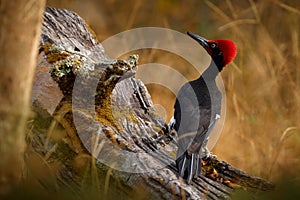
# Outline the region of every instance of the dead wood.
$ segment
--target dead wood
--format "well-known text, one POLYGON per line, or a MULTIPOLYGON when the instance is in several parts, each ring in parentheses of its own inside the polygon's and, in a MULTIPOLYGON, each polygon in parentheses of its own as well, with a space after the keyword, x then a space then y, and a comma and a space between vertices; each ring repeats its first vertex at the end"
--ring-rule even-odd
POLYGON ((243 188, 253 191, 270 190, 274 187, 272 183, 239 170, 226 163, 214 159, 204 160, 205 166, 202 174, 189 185, 177 177, 177 172, 174 166, 174 154, 177 146, 167 138, 161 142, 155 143, 154 140, 166 133, 166 123, 155 111, 150 97, 144 84, 134 77, 138 61, 138 55, 133 55, 125 60, 117 60, 106 57, 104 49, 83 19, 73 12, 61 9, 47 8, 45 12, 40 45, 39 62, 37 67, 33 95, 33 106, 40 119, 49 119, 49 123, 36 122, 33 129, 33 134, 27 139, 35 151, 47 158, 48 162, 59 162, 62 166, 58 169, 57 178, 64 184, 78 183, 78 188, 83 178, 82 171, 86 163, 78 162, 80 155, 92 155, 99 159, 95 160, 91 157, 99 174, 105 174, 122 184, 115 186, 120 195, 132 198, 139 191, 146 191, 147 197, 163 199, 177 198, 198 199, 225 199, 229 197, 231 192, 237 188, 243 188), (55 122, 67 132, 53 139, 47 130, 55 122))

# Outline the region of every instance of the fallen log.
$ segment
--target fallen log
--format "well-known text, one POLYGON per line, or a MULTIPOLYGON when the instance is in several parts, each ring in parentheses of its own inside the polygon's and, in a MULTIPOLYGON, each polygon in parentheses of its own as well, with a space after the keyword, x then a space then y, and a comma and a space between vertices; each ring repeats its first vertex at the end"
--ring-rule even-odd
POLYGON ((95 181, 99 187, 103 184, 104 192, 104 197, 111 198, 109 191, 117 191, 116 197, 158 199, 227 199, 236 188, 242 188, 254 192, 274 189, 274 185, 266 180, 250 175, 233 167, 227 163, 213 158, 203 161, 204 165, 202 174, 189 185, 178 177, 174 162, 176 146, 172 141, 172 135, 158 142, 154 141, 167 133, 167 126, 165 121, 156 113, 150 96, 144 84, 133 76, 137 69, 138 55, 131 55, 127 60, 116 60, 108 57, 95 35, 83 19, 69 10, 50 8, 45 10, 38 62, 33 90, 32 104, 36 114, 31 133, 27 138, 28 144, 49 163, 60 163, 55 175, 61 185, 70 185, 74 194, 83 187, 82 183, 86 178, 86 168, 89 164, 94 169, 88 172, 91 182, 95 181), (63 130, 55 134, 54 127, 63 130), (109 182, 119 183, 113 185, 109 182))

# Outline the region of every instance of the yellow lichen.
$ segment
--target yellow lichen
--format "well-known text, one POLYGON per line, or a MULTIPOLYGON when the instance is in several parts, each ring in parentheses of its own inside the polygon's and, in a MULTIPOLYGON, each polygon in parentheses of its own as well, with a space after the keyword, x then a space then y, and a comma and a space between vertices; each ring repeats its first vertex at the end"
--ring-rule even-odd
POLYGON ((123 129, 118 123, 115 119, 112 113, 111 107, 110 103, 105 102, 100 106, 96 106, 96 115, 97 121, 101 122, 101 123, 106 125, 115 127, 118 131, 122 131, 123 129))
POLYGON ((116 127, 119 132, 123 131, 123 127, 117 122, 117 119, 121 120, 125 119, 129 122, 135 123, 138 124, 139 122, 134 113, 130 112, 129 108, 121 109, 118 107, 111 104, 111 96, 110 98, 111 93, 111 89, 107 88, 105 91, 102 87, 101 93, 100 97, 99 95, 100 101, 99 99, 96 108, 96 112, 97 120, 102 123, 107 125, 116 127))
POLYGON ((109 84, 109 85, 105 87, 102 85, 103 86, 98 86, 97 91, 98 94, 96 96, 96 110, 95 108, 97 120, 102 123, 106 125, 113 126, 119 131, 122 131, 122 128, 115 119, 112 112, 111 98, 111 94, 114 87, 114 84, 109 84))
POLYGON ((52 64, 50 71, 52 78, 57 81, 62 77, 68 75, 73 75, 71 74, 72 72, 75 76, 76 75, 79 69, 82 68, 83 64, 86 60, 87 59, 83 56, 75 53, 76 52, 71 52, 62 47, 50 44, 45 44, 41 46, 41 50, 45 53, 47 61, 52 64))
POLYGON ((118 119, 125 119, 129 122, 135 123, 138 124, 139 122, 135 115, 131 112, 129 108, 125 108, 127 107, 121 109, 118 107, 114 106, 112 112, 113 110, 113 116, 118 119))
MULTIPOLYGON (((111 95, 114 88, 117 82, 118 78, 114 79, 110 79, 115 74, 121 77, 127 70, 130 70, 135 67, 138 57, 137 55, 133 55, 126 61, 121 61, 113 63, 107 70, 103 73, 98 86, 95 98, 95 108, 96 116, 97 120, 103 124, 108 126, 115 127, 118 131, 122 132, 123 128, 117 121, 117 119, 125 119, 131 122, 135 123, 139 123, 138 119, 137 119, 133 113, 128 110, 121 110, 116 106, 112 106, 111 101, 111 95)), ((82 66, 85 61, 86 61, 84 57, 75 53, 76 52, 69 51, 61 47, 50 44, 45 44, 41 46, 41 50, 45 53, 47 61, 52 64, 50 71, 52 78, 57 81, 60 81, 62 77, 69 75, 73 76, 74 74, 76 77, 77 72, 82 66)), ((88 25, 85 26, 89 29, 88 25)), ((94 35, 94 36, 96 40, 96 36, 94 35)), ((88 31, 92 32, 91 30, 88 31)))
POLYGON ((43 50, 46 56, 47 61, 52 64, 53 63, 66 59, 67 57, 71 55, 71 54, 67 52, 63 52, 56 49, 55 50, 55 46, 51 44, 45 44, 41 46, 41 50, 43 50))

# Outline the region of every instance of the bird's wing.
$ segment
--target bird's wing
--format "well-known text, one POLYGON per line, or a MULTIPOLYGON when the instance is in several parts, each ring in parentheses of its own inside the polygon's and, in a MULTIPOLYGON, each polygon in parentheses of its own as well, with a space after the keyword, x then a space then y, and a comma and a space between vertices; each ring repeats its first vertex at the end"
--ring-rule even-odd
MULTIPOLYGON (((217 114, 213 120, 211 122, 210 119, 211 118, 205 117, 207 119, 202 119, 203 126, 200 125, 196 135, 192 142, 189 146, 187 150, 192 153, 202 153, 198 151, 200 151, 201 147, 205 147, 203 145, 204 141, 208 138, 215 126, 217 121, 220 117, 221 116, 217 114)), ((207 110, 207 112, 212 112, 209 110, 207 110)))
POLYGON ((175 109, 174 115, 175 123, 174 127, 177 132, 178 138, 178 148, 177 157, 183 154, 187 149, 195 138, 195 137, 199 132, 203 132, 204 129, 201 124, 201 111, 199 106, 201 99, 197 98, 197 97, 192 87, 188 83, 182 87, 177 96, 176 102, 174 107, 175 109))
POLYGON ((188 132, 192 132, 197 130, 197 127, 199 120, 200 113, 199 108, 199 104, 198 99, 193 89, 190 84, 185 84, 178 93, 174 107, 175 111, 174 113, 175 125, 175 129, 180 136, 181 133, 188 132), (193 119, 192 121, 190 120, 193 119))

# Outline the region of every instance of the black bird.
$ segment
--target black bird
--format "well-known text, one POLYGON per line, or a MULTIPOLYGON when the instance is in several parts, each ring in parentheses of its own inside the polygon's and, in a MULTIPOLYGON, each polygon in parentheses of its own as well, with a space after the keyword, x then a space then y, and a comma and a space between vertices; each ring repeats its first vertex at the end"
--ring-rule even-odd
POLYGON ((175 109, 173 119, 171 119, 170 126, 177 131, 178 139, 178 148, 176 162, 177 168, 180 176, 186 179, 188 184, 190 184, 191 180, 199 175, 201 171, 201 166, 202 150, 204 150, 204 156, 210 156, 210 153, 206 146, 209 134, 210 134, 216 122, 220 117, 222 96, 216 84, 215 80, 218 74, 227 64, 233 60, 236 55, 236 45, 231 40, 208 40, 200 36, 190 32, 186 33, 194 39, 205 49, 212 59, 211 63, 198 79, 188 82, 182 86, 176 98, 174 109, 175 109))

